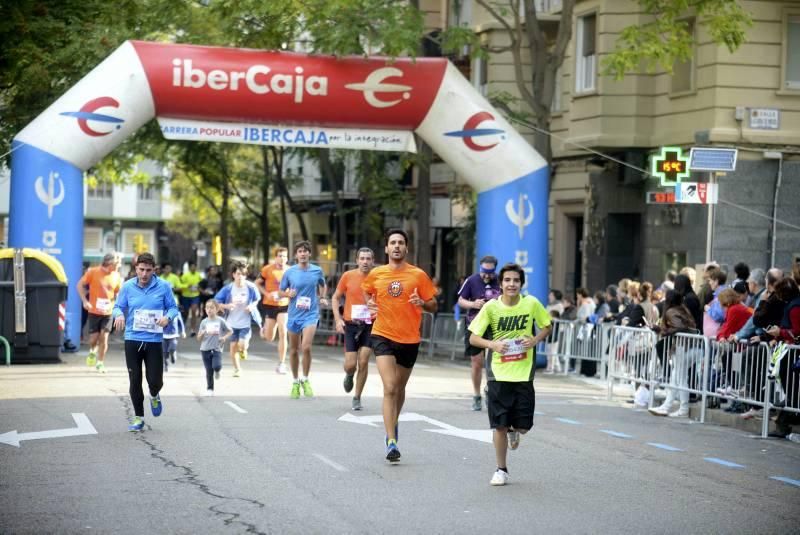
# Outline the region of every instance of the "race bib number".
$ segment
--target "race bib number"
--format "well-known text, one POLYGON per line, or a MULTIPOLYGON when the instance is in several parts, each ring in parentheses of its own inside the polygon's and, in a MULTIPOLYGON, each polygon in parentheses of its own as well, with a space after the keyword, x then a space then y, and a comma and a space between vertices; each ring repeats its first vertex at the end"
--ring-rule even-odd
POLYGON ((297 299, 296 307, 301 310, 309 310, 311 307, 311 298, 304 296, 298 296, 297 299))
POLYGON ((192 285, 190 288, 191 292, 197 292, 198 290, 198 286, 196 285, 192 285))
POLYGON ((218 322, 208 322, 205 329, 207 335, 219 335, 220 333, 220 323, 218 322))
POLYGON ((232 299, 232 303, 235 305, 245 305, 247 302, 247 296, 245 295, 234 295, 232 299))
POLYGON ((522 346, 523 339, 514 339, 506 341, 506 349, 501 356, 501 362, 505 362, 523 360, 527 358, 527 349, 522 346))
POLYGON ((271 291, 271 296, 274 301, 279 301, 281 297, 278 291, 273 291, 272 293, 271 291))
POLYGON ((367 305, 352 305, 351 310, 351 318, 354 320, 358 320, 367 322, 371 320, 371 315, 369 309, 367 305))
POLYGON ((96 298, 95 309, 104 314, 110 313, 112 310, 112 304, 110 300, 105 298, 96 298))
POLYGON ((154 310, 140 309, 134 311, 134 318, 133 329, 137 331, 155 333, 162 333, 164 328, 157 324, 163 316, 163 311, 159 310, 154 310))

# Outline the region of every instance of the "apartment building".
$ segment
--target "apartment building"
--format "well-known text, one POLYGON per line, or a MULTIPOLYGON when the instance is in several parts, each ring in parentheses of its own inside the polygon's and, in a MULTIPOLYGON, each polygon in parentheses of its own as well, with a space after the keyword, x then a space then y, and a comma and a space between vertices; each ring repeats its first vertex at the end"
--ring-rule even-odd
MULTIPOLYGON (((800 253, 800 3, 792 1, 745 0, 740 3, 753 17, 754 24, 747 32, 745 44, 733 53, 713 42, 706 29, 687 13, 687 20, 697 40, 690 61, 673 66, 675 71, 631 74, 619 82, 600 74, 602 60, 613 48, 622 28, 652 20, 633 0, 578 0, 571 22, 573 34, 558 79, 551 126, 554 161, 549 205, 551 286, 570 291, 581 285, 596 289, 626 276, 659 282, 667 269, 706 262, 707 234, 711 239, 711 259, 730 266, 741 260, 753 267, 788 266, 800 253), (646 203, 648 191, 664 191, 658 180, 639 170, 649 169, 649 157, 665 145, 687 150, 693 146, 737 148, 738 160, 735 171, 718 177, 719 201, 710 217, 708 205, 646 203), (612 156, 613 160, 597 156, 591 150, 612 156)), ((503 91, 518 95, 510 52, 473 62, 471 76, 475 85, 489 95, 503 91)), ((450 2, 449 15, 474 29, 487 44, 502 45, 509 41, 503 27, 475 1, 450 2)), ((537 6, 544 29, 553 36, 561 20, 559 0, 538 0, 537 6)), ((690 181, 707 182, 709 173, 692 173, 690 181)))

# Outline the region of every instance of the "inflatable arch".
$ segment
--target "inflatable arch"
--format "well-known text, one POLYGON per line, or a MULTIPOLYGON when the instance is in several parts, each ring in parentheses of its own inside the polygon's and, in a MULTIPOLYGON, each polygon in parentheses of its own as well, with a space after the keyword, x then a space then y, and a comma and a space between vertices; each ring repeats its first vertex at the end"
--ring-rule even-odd
MULTIPOLYGON (((9 246, 39 248, 56 256, 64 265, 72 289, 82 272, 83 232, 83 173, 144 124, 156 116, 166 137, 215 141, 383 150, 413 150, 413 132, 417 134, 478 192, 477 255, 496 255, 502 263, 515 260, 526 269, 528 291, 543 300, 548 292, 548 169, 545 161, 445 58, 400 59, 317 56, 292 53, 128 41, 120 47, 17 135, 13 141, 9 246)), ((77 341, 80 327, 80 299, 70 298, 67 305, 68 336, 77 341)))

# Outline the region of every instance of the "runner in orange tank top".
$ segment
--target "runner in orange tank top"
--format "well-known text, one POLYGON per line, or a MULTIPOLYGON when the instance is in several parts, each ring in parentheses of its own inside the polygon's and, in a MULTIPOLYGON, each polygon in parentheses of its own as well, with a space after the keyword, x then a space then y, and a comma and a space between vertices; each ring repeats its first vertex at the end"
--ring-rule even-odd
POLYGON ((420 327, 423 310, 434 313, 437 308, 434 288, 430 277, 418 267, 408 264, 405 259, 408 252, 408 236, 402 229, 387 230, 385 251, 389 261, 387 265, 374 269, 362 283, 362 288, 367 297, 367 304, 376 315, 370 342, 376 357, 377 368, 384 386, 383 416, 386 433, 386 459, 391 462, 399 462, 400 452, 397 446, 397 423, 405 398, 405 389, 418 354, 420 339, 420 327))
POLYGON ((332 298, 332 308, 336 331, 345 336, 344 389, 348 393, 354 389, 354 376, 357 372, 355 384, 355 394, 352 400, 351 410, 362 410, 361 397, 368 373, 369 356, 371 351, 369 343, 372 324, 371 317, 361 285, 374 265, 374 252, 367 247, 359 249, 357 256, 358 268, 345 272, 341 277, 332 298), (344 301, 344 318, 340 314, 339 309, 342 298, 344 301))
POLYGON ((279 361, 275 372, 279 374, 286 374, 287 370, 285 362, 287 353, 287 315, 289 299, 279 295, 281 280, 287 267, 288 257, 288 248, 280 246, 276 248, 274 254, 274 263, 262 266, 260 277, 256 280, 256 284, 262 296, 261 308, 263 323, 261 335, 264 340, 273 341, 277 332, 278 338, 278 353, 279 361))
POLYGON ((108 348, 108 338, 112 325, 111 315, 115 300, 121 288, 122 279, 118 271, 121 261, 118 255, 114 253, 105 254, 101 265, 88 269, 77 285, 77 291, 85 309, 89 312, 88 321, 89 342, 90 350, 86 360, 88 366, 95 366, 98 372, 105 373, 104 359, 108 348), (88 287, 88 300, 86 293, 88 287))

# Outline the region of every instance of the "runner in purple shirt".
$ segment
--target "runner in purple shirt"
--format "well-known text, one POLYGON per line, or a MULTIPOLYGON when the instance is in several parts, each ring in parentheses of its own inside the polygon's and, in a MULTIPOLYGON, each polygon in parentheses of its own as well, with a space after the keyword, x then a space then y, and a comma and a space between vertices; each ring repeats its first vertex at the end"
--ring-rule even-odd
MULTIPOLYGON (((467 278, 458 292, 458 305, 467 310, 465 329, 465 356, 470 357, 472 367, 473 399, 472 410, 477 411, 482 410, 482 399, 480 390, 482 379, 482 371, 484 364, 485 350, 471 345, 469 341, 470 334, 468 326, 478 313, 480 309, 486 302, 499 296, 500 290, 496 274, 496 270, 498 262, 494 256, 484 256, 480 261, 480 271, 467 278)), ((487 336, 491 337, 490 332, 487 336)))

